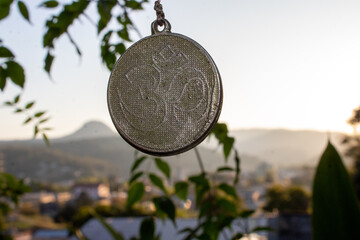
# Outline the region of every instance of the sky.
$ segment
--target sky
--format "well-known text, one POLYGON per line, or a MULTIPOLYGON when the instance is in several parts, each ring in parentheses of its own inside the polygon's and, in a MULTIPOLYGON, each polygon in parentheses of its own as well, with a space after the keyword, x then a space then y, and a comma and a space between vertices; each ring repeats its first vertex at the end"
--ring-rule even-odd
MULTIPOLYGON (((311 129, 325 131, 342 131, 351 132, 351 127, 346 124, 346 120, 350 117, 353 109, 360 105, 360 0, 305 0, 301 1, 289 0, 162 0, 166 17, 172 25, 172 31, 192 38, 204 47, 210 54, 219 68, 224 90, 224 101, 220 121, 226 122, 231 129, 258 128, 311 129)), ((0 22, 0 38, 14 53, 19 61, 25 68, 27 80, 23 91, 9 83, 4 93, 0 93, 0 103, 7 101, 22 91, 21 104, 34 100, 36 110, 47 110, 51 119, 47 124, 54 129, 49 133, 49 137, 58 137, 71 133, 88 121, 95 120, 101 121, 114 129, 109 115, 106 101, 107 85, 110 73, 100 61, 99 44, 100 39, 95 28, 84 16, 70 28, 70 32, 82 51, 82 57, 78 57, 68 38, 64 37, 55 42, 55 58, 51 78, 43 71, 43 62, 46 52, 42 47, 42 36, 45 31, 44 20, 51 14, 56 14, 60 9, 49 11, 36 7, 42 1, 24 0, 30 9, 31 25, 24 21, 14 6, 9 18, 0 22)), ((11 108, 0 106, 0 139, 27 139, 32 137, 33 127, 21 125, 26 117, 20 114, 13 114, 11 108)), ((143 37, 150 35, 150 26, 155 17, 153 6, 154 1, 149 1, 144 11, 133 11, 131 16, 143 37)), ((97 22, 94 5, 87 14, 97 22)), ((132 32, 131 37, 134 41, 139 40, 139 36, 132 32)))

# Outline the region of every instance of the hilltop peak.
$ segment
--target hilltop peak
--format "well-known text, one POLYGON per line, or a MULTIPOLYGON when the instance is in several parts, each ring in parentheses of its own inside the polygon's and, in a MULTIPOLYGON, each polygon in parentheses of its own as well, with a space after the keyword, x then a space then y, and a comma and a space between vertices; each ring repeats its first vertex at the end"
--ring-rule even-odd
POLYGON ((99 121, 90 121, 88 122, 87 122, 81 127, 73 133, 61 139, 64 140, 79 140, 97 138, 108 137, 112 137, 116 135, 108 126, 103 123, 99 121))

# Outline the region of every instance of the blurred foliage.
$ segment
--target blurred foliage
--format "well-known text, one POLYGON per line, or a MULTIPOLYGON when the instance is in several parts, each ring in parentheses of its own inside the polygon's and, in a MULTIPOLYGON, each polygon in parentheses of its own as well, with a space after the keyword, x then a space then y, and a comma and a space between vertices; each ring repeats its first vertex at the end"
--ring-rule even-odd
POLYGON ((279 213, 301 213, 303 214, 308 212, 311 200, 310 193, 306 191, 303 187, 299 186, 294 186, 294 185, 287 187, 280 185, 273 185, 267 189, 266 194, 266 204, 263 210, 271 212, 275 210, 279 211, 279 213))
POLYGON ((233 137, 228 136, 228 129, 226 124, 222 123, 217 123, 213 128, 210 135, 214 135, 215 137, 218 141, 219 145, 222 145, 223 147, 223 153, 225 157, 226 162, 228 158, 230 154, 230 153, 233 148, 235 140, 233 137))
MULTIPOLYGON (((78 199, 75 203, 67 204, 54 219, 60 222, 66 222, 70 230, 82 239, 87 238, 80 230, 81 226, 91 218, 95 217, 108 231, 114 239, 122 239, 122 235, 107 223, 104 218, 109 217, 144 216, 140 226, 138 236, 131 238, 135 240, 149 240, 160 239, 160 235, 156 235, 156 218, 171 220, 175 227, 179 212, 176 208, 176 203, 180 201, 187 202, 195 193, 195 201, 192 206, 191 213, 199 220, 197 225, 187 229, 177 229, 185 235, 185 239, 217 239, 226 229, 234 235, 228 238, 237 239, 253 232, 270 230, 265 226, 259 226, 252 229, 247 229, 243 232, 235 232, 231 227, 235 220, 245 221, 255 213, 255 211, 245 209, 237 191, 240 172, 240 159, 237 152, 234 148, 234 141, 228 141, 223 139, 234 139, 228 136, 227 126, 223 124, 218 124, 212 133, 217 139, 224 149, 230 148, 230 152, 224 151, 224 165, 217 170, 218 175, 225 171, 231 173, 232 179, 224 178, 217 178, 204 170, 200 173, 189 177, 185 180, 170 183, 172 170, 168 163, 160 158, 143 155, 139 156, 135 153, 135 159, 130 169, 131 175, 128 182, 128 196, 124 205, 94 205, 90 203, 85 204, 78 199), (235 167, 229 167, 228 159, 232 155, 235 167), (155 188, 158 194, 146 192, 147 187, 155 188), (144 202, 150 203, 152 207, 143 209, 144 202), (157 171, 150 171, 150 165, 155 166, 157 171)), ((198 161, 202 162, 200 155, 198 161)))
MULTIPOLYGON (((37 6, 40 8, 47 9, 51 12, 57 10, 59 14, 53 14, 49 16, 45 23, 45 32, 43 36, 43 46, 47 51, 44 61, 44 70, 50 75, 55 58, 55 47, 57 39, 67 36, 70 42, 74 47, 78 55, 82 55, 80 48, 70 33, 71 27, 83 18, 87 19, 90 23, 96 27, 98 35, 101 39, 100 43, 101 59, 110 71, 117 59, 126 49, 125 42, 131 42, 130 35, 130 31, 135 31, 140 35, 135 25, 129 15, 129 11, 143 10, 143 4, 149 0, 99 0, 95 1, 83 0, 76 0, 63 2, 55 0, 45 0, 37 6), (98 22, 93 21, 87 12, 92 4, 96 5, 98 22), (111 21, 117 21, 117 27, 110 27, 111 21)), ((17 60, 13 51, 3 44, 3 39, 0 39, 0 92, 4 92, 6 88, 7 83, 11 82, 23 90, 26 80, 26 75, 23 67, 17 60)), ((50 118, 45 116, 46 111, 38 111, 33 113, 29 113, 35 102, 31 101, 23 107, 16 106, 21 95, 17 95, 14 101, 7 101, 5 105, 14 108, 14 113, 24 113, 26 117, 24 124, 32 123, 34 131, 33 137, 41 136, 46 144, 49 145, 49 140, 46 133, 52 128, 42 126, 50 118)), ((26 22, 31 23, 31 15, 26 4, 20 0, 4 0, 0 2, 0 21, 5 21, 14 8, 12 5, 17 5, 17 9, 26 22)))
POLYGON ((13 205, 18 205, 19 197, 26 192, 30 190, 28 186, 21 180, 16 179, 15 177, 10 174, 6 173, 0 173, 0 229, 0 239, 12 239, 6 235, 5 231, 6 225, 6 217, 11 211, 13 205))
POLYGON ((347 172, 338 153, 331 143, 329 142, 327 147, 321 158, 317 168, 313 186, 312 206, 313 210, 312 218, 313 238, 315 240, 342 239, 358 239, 360 235, 360 208, 355 195, 354 190, 347 172))
POLYGON ((354 186, 356 194, 358 201, 360 201, 360 136, 358 132, 358 128, 360 124, 360 106, 356 108, 353 111, 351 118, 349 118, 347 122, 352 126, 354 130, 354 134, 350 136, 346 136, 343 141, 343 144, 347 145, 346 146, 346 150, 345 154, 353 160, 352 166, 351 173, 354 186))
MULTIPOLYGON (((201 173, 189 177, 185 180, 173 183, 173 185, 168 185, 168 179, 170 179, 171 169, 168 163, 159 158, 153 158, 146 156, 138 156, 131 169, 130 185, 130 189, 128 193, 127 207, 130 209, 138 204, 144 196, 144 186, 143 182, 149 181, 154 187, 159 189, 162 195, 153 197, 152 199, 155 209, 151 217, 144 219, 141 225, 139 237, 133 239, 160 239, 155 234, 155 227, 154 217, 171 220, 176 227, 176 223, 177 213, 174 202, 176 198, 186 201, 189 197, 190 192, 195 192, 195 200, 194 207, 197 211, 198 224, 192 227, 178 230, 186 235, 184 239, 218 239, 220 234, 223 234, 225 229, 231 230, 233 234, 232 239, 236 239, 246 235, 259 229, 268 230, 265 226, 251 229, 247 232, 234 232, 231 227, 235 220, 245 219, 251 216, 256 211, 249 211, 245 209, 239 196, 236 189, 239 180, 240 170, 240 159, 238 154, 234 147, 235 139, 229 136, 226 124, 217 123, 211 133, 217 140, 222 147, 224 158, 224 166, 218 168, 217 173, 220 174, 225 171, 232 173, 233 178, 231 182, 215 181, 211 174, 201 167, 202 171, 201 173), (151 172, 144 166, 146 162, 155 164, 159 171, 162 175, 151 172), (228 167, 228 160, 231 155, 235 164, 235 168, 228 167), (131 191, 136 188, 138 190, 131 191)), ((201 157, 197 155, 200 165, 203 165, 201 157)))
POLYGON ((47 116, 47 112, 45 111, 34 111, 33 108, 35 104, 35 102, 33 101, 26 103, 21 106, 20 105, 21 96, 17 95, 13 100, 14 101, 8 101, 4 102, 5 106, 11 107, 14 109, 14 113, 17 114, 22 114, 24 115, 24 119, 23 124, 26 125, 30 123, 33 123, 33 136, 35 139, 38 135, 42 136, 43 139, 48 147, 50 143, 46 133, 52 129, 49 127, 44 126, 44 124, 48 122, 50 118, 51 117, 47 116))
POLYGON ((355 128, 354 130, 356 131, 357 128, 360 124, 360 106, 356 108, 353 111, 351 118, 349 118, 347 122, 349 123, 347 124, 349 124, 355 128))
MULTIPOLYGON (((2 39, 0 39, 0 92, 4 92, 6 88, 7 82, 11 81, 14 84, 22 89, 24 88, 26 77, 24 69, 20 63, 16 59, 15 55, 12 50, 5 46, 2 39)), ((20 95, 16 95, 12 101, 8 101, 3 104, 14 109, 14 113, 18 114, 21 113, 25 115, 23 125, 31 123, 33 124, 34 134, 33 133, 34 138, 40 135, 43 139, 46 144, 49 145, 49 141, 46 132, 52 129, 48 127, 44 127, 44 123, 50 119, 46 115, 46 111, 31 111, 35 103, 34 101, 29 102, 25 103, 23 107, 19 106, 20 104, 20 95)), ((29 23, 31 23, 30 19, 30 15, 26 4, 22 1, 5 0, 0 2, 0 21, 4 20, 10 13, 12 3, 13 5, 17 4, 17 8, 24 19, 29 23)))
MULTIPOLYGON (((24 86, 25 80, 25 75, 23 67, 15 60, 15 56, 12 52, 11 50, 4 46, 2 41, 0 38, 0 90, 3 91, 5 90, 7 83, 7 81, 10 81, 21 88, 25 87, 24 86)), ((1 11, 0 9, 0 13, 1 15, 1 11)))
POLYGON ((130 210, 121 205, 105 205, 97 204, 92 200, 85 194, 81 194, 75 201, 69 202, 61 208, 54 218, 55 222, 59 223, 63 223, 67 224, 68 228, 72 233, 76 233, 84 223, 95 216, 98 218, 117 217, 141 216, 145 216, 149 214, 149 212, 144 211, 140 208, 134 208, 130 210))

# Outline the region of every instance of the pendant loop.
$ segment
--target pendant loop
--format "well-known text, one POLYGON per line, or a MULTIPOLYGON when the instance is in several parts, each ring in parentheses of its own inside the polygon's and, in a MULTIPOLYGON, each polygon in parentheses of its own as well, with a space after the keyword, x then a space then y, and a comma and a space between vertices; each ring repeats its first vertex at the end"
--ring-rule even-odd
POLYGON ((158 20, 153 21, 153 23, 151 25, 151 29, 152 35, 157 34, 163 33, 166 32, 171 32, 171 26, 170 22, 166 19, 164 19, 164 23, 163 28, 162 30, 159 30, 159 26, 160 26, 157 21, 158 20))

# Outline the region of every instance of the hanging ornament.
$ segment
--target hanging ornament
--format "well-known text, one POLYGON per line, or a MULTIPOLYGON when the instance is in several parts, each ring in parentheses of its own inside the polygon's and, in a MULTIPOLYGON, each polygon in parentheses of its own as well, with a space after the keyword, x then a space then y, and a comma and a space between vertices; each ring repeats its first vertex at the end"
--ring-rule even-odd
POLYGON ((159 156, 167 156, 182 153, 194 147, 204 140, 218 120, 222 105, 222 86, 219 72, 213 60, 203 47, 193 40, 183 35, 172 33, 170 22, 165 17, 160 1, 155 1, 155 9, 158 17, 151 25, 152 35, 144 38, 133 44, 117 61, 112 71, 108 86, 108 106, 112 120, 119 134, 131 145, 142 152, 159 156))

